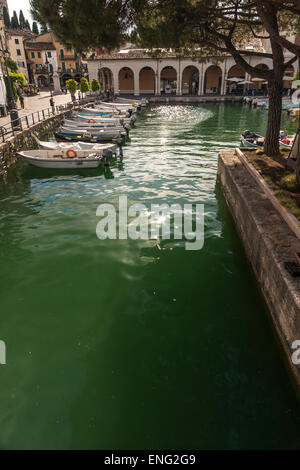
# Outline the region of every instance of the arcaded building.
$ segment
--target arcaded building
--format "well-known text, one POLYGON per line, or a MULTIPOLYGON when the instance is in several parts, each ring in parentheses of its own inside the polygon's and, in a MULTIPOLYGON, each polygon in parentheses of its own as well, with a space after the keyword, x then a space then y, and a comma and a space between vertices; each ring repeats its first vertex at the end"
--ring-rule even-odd
MULTIPOLYGON (((255 89, 257 93, 263 93, 267 86, 266 82, 248 74, 239 66, 235 62, 231 56, 203 58, 199 53, 199 58, 183 57, 177 57, 173 51, 165 51, 154 56, 143 49, 137 49, 131 46, 109 54, 102 54, 95 52, 88 58, 89 79, 97 78, 101 83, 103 91, 110 90, 117 94, 122 94, 138 96, 143 95, 175 95, 179 96, 190 95, 211 95, 242 94, 247 90, 255 89)), ((244 55, 251 65, 266 68, 272 68, 272 56, 266 41, 256 40, 254 44, 246 46, 246 51, 249 50, 249 56, 244 55)), ((295 77, 297 70, 297 64, 285 71, 285 76, 295 77)), ((291 80, 284 81, 284 87, 288 89, 291 85, 291 80)))

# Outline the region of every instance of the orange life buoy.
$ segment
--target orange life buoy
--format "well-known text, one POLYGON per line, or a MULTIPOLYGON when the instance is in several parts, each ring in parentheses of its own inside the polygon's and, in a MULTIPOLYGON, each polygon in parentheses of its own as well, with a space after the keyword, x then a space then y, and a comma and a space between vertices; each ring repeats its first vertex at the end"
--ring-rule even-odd
POLYGON ((67 158, 76 158, 77 156, 77 152, 75 150, 71 149, 70 149, 66 151, 66 154, 67 158))
POLYGON ((95 120, 94 119, 90 119, 89 118, 88 123, 95 123, 95 120))

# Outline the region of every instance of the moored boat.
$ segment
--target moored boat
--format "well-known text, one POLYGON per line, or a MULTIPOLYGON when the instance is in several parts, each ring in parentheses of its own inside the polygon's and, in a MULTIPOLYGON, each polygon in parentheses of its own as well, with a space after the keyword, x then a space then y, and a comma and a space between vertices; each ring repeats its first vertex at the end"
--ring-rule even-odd
POLYGON ((248 131, 250 130, 245 130, 241 135, 241 141, 245 147, 255 148, 259 148, 264 146, 264 137, 260 135, 253 132, 248 131))
POLYGON ((89 122, 89 123, 104 122, 118 121, 122 123, 133 124, 134 124, 136 120, 136 116, 132 116, 128 118, 121 116, 113 115, 115 116, 104 116, 92 114, 77 113, 73 113, 72 116, 74 119, 83 120, 89 122))
POLYGON ((115 156, 117 153, 117 145, 113 143, 100 144, 96 144, 84 142, 76 142, 64 143, 66 142, 40 141, 34 134, 33 136, 36 142, 40 149, 45 150, 66 150, 71 149, 77 151, 83 150, 91 152, 101 152, 106 150, 110 150, 115 156))
POLYGON ((85 168, 97 168, 102 164, 108 165, 113 153, 109 150, 106 150, 94 152, 87 150, 82 150, 76 151, 71 148, 67 150, 58 149, 54 150, 34 150, 18 152, 17 155, 26 162, 35 166, 42 168, 64 169, 85 168))

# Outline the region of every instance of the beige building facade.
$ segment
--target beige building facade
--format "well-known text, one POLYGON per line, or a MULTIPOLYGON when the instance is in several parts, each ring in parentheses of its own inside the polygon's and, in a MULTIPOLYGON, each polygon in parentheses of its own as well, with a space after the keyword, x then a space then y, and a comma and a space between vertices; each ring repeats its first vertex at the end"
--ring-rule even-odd
MULTIPOLYGON (((176 57, 171 51, 166 52, 158 57, 153 57, 144 50, 131 48, 126 50, 121 50, 110 55, 95 55, 87 60, 90 82, 94 77, 99 80, 103 91, 111 90, 116 94, 132 95, 136 96, 145 95, 175 95, 179 96, 190 95, 225 95, 230 93, 243 94, 247 88, 250 92, 254 89, 257 94, 263 94, 267 87, 266 82, 248 74, 241 67, 237 65, 231 56, 203 58, 176 57)), ((263 68, 272 68, 273 66, 271 54, 266 53, 264 45, 260 44, 253 53, 255 48, 251 47, 251 55, 245 57, 251 65, 263 68)), ((284 82, 284 88, 290 88, 292 79, 298 71, 298 64, 296 63, 284 73, 292 78, 284 82)), ((286 61, 290 57, 287 53, 286 61)))
POLYGON ((13 30, 6 29, 5 33, 7 45, 10 55, 13 60, 17 62, 18 66, 18 72, 23 74, 28 82, 29 78, 27 64, 27 59, 24 45, 24 41, 30 38, 34 37, 34 35, 28 31, 17 30, 13 30))

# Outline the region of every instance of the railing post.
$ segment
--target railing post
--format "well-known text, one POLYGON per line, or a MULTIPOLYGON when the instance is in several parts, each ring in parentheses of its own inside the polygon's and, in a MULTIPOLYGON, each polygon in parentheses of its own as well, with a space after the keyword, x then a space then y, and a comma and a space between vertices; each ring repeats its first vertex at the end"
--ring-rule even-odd
POLYGON ((32 120, 33 126, 35 124, 34 117, 34 113, 32 113, 32 120))
POLYGON ((40 114, 38 110, 38 122, 40 122, 40 114))
POLYGON ((44 110, 42 110, 43 120, 45 120, 45 117, 44 110))
POLYGON ((27 126, 27 128, 29 128, 29 124, 28 117, 26 114, 25 118, 27 126))

